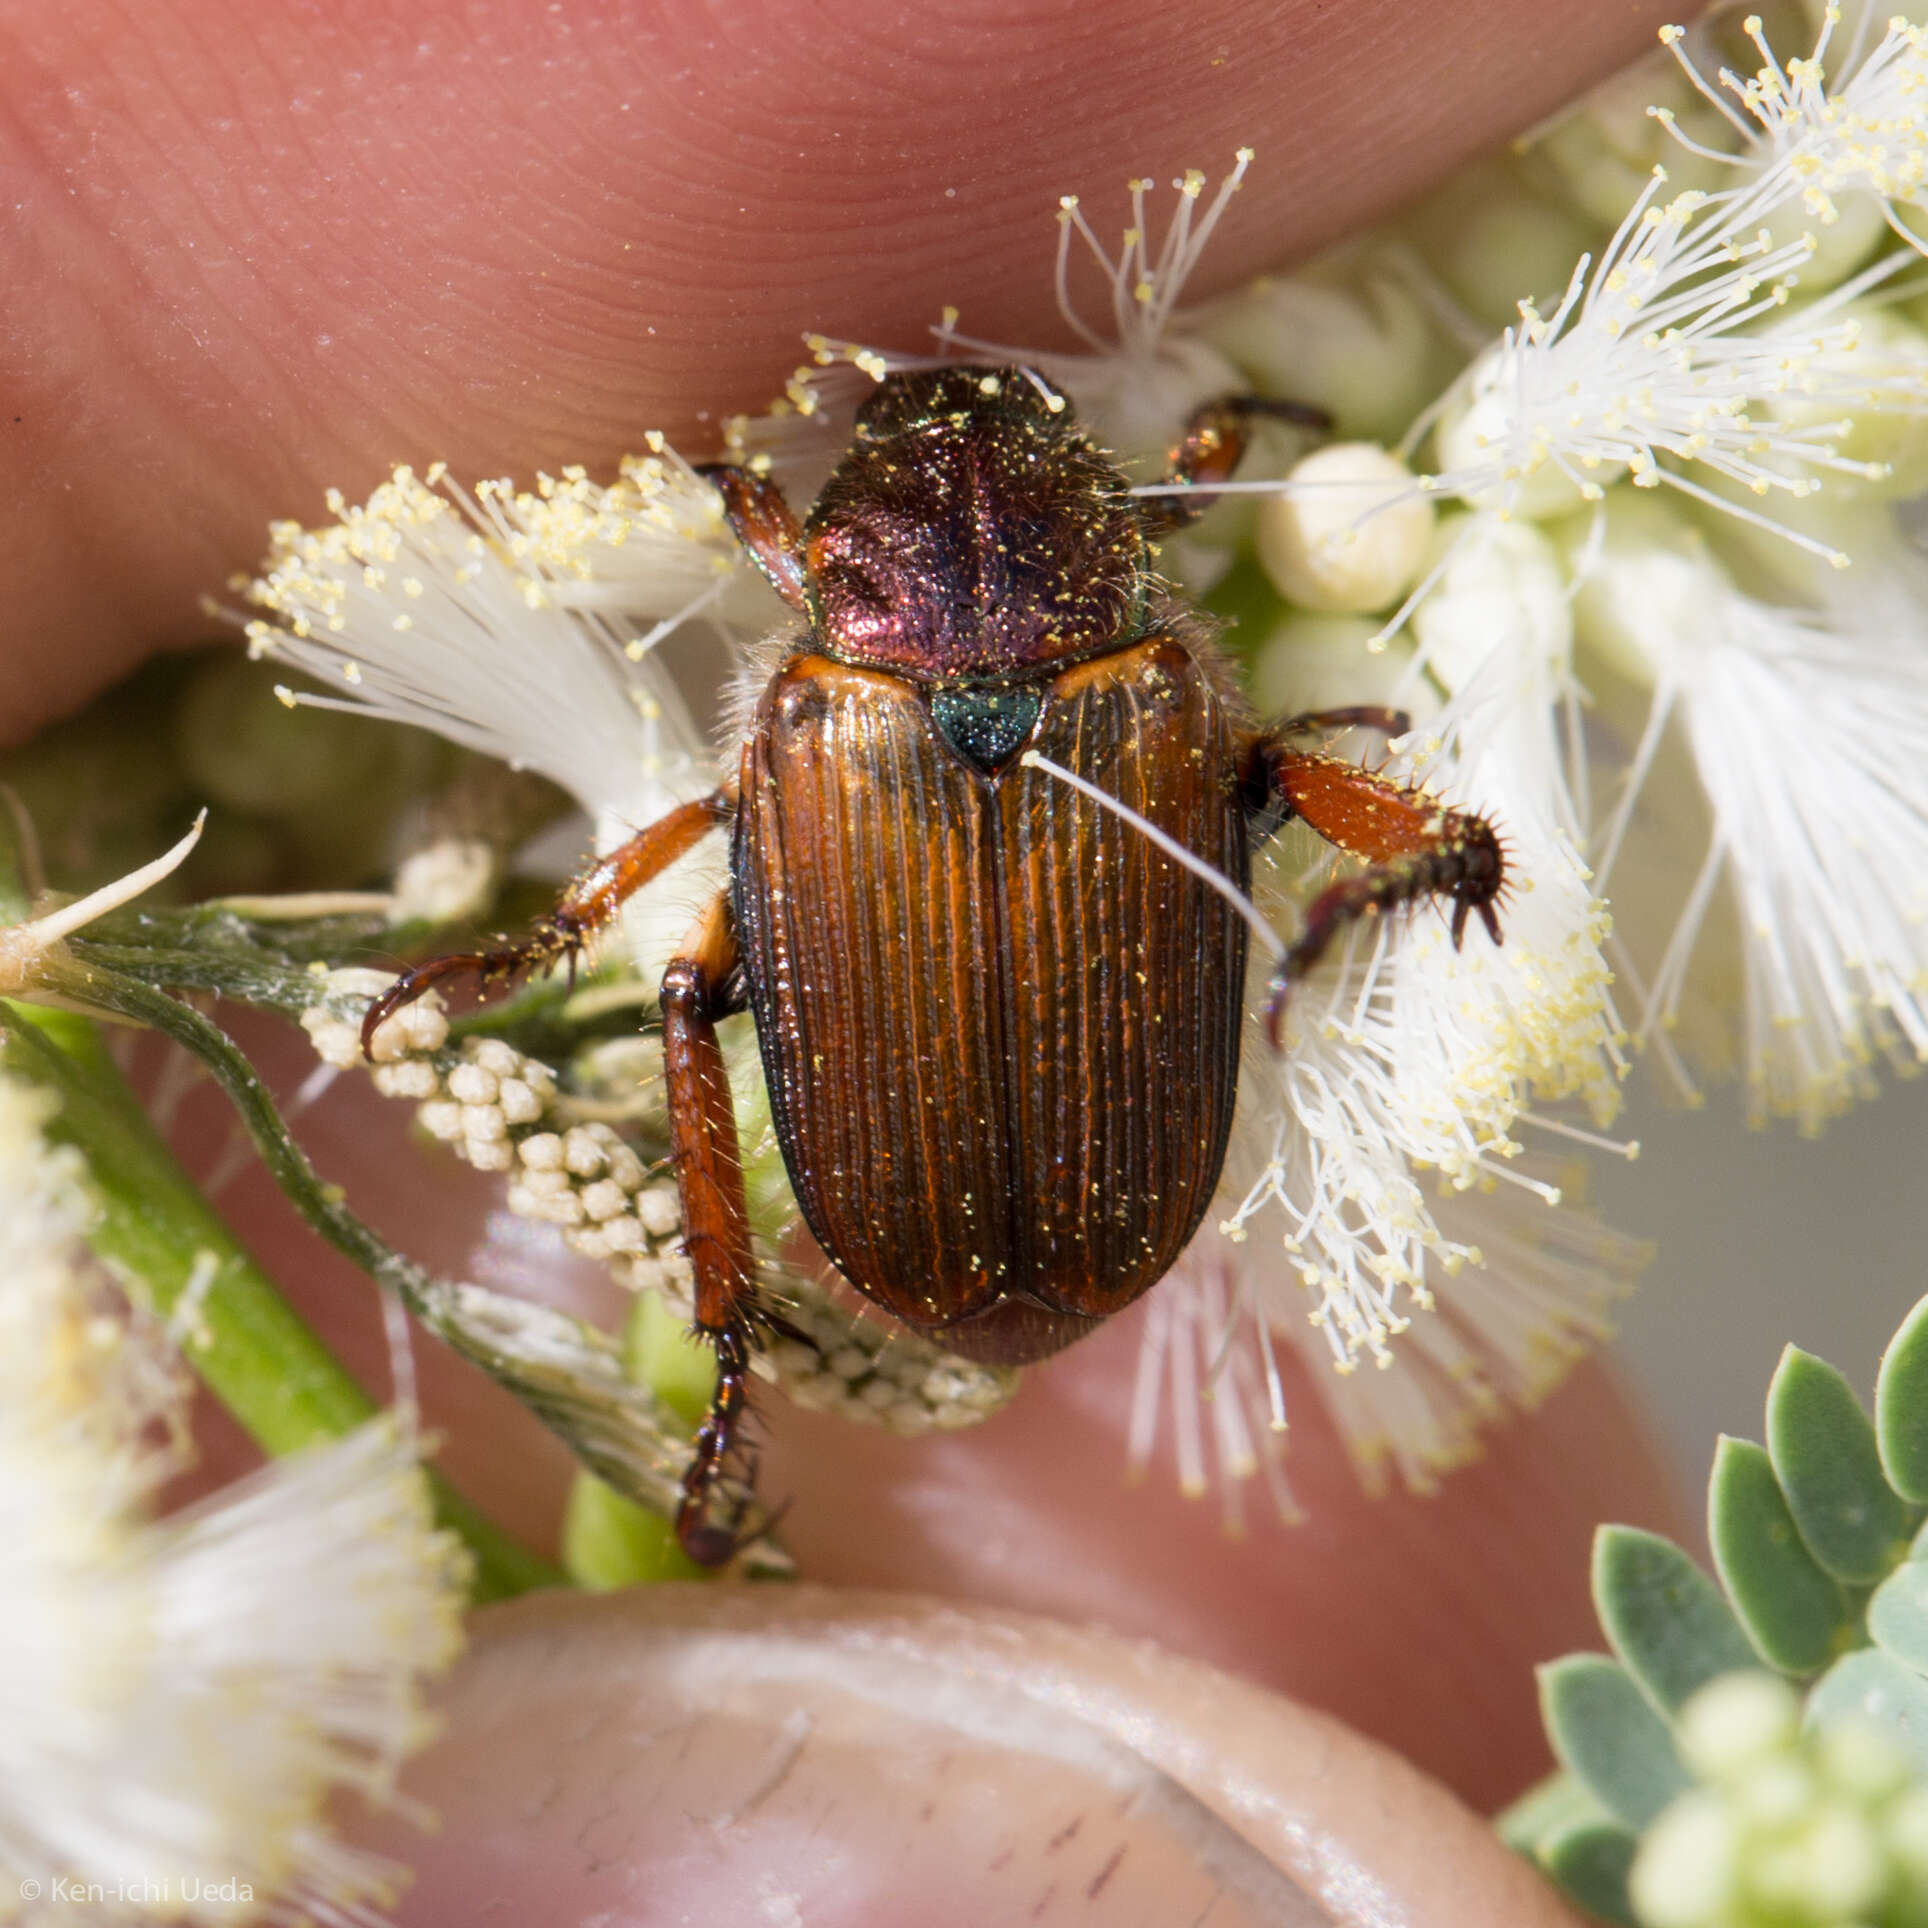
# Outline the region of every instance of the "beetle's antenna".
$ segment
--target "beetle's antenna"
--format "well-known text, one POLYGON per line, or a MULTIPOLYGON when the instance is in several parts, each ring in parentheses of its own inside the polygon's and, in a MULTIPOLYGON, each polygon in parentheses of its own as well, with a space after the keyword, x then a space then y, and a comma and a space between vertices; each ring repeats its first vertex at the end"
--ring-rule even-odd
POLYGON ((1250 898, 1218 870, 1182 845, 1140 813, 1073 772, 1032 750, 1018 758, 1021 765, 1041 770, 1087 796, 1132 825, 1168 855, 1201 879, 1233 906, 1246 921, 1276 962, 1285 958, 1287 946, 1250 898))

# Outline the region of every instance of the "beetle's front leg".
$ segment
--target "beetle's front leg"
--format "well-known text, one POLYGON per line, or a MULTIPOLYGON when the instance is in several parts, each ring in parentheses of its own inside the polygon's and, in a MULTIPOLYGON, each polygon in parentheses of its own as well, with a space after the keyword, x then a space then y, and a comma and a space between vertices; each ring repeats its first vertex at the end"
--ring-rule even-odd
POLYGON ((680 805, 627 840, 570 885, 554 909, 527 937, 492 950, 438 957, 406 971, 369 1007, 360 1030, 364 1055, 370 1055, 373 1036, 385 1020, 446 977, 473 976, 485 987, 568 958, 572 967, 585 945, 614 919, 626 899, 662 873, 712 829, 728 822, 735 810, 735 787, 726 785, 702 798, 680 805))
POLYGON ((718 463, 698 466, 695 472, 716 487, 722 496, 725 516, 737 540, 790 608, 807 614, 806 571, 802 530, 781 489, 770 476, 743 465, 718 463))
POLYGON ((1469 917, 1476 913, 1495 945, 1502 939, 1496 904, 1507 882, 1504 849, 1492 824, 1476 813, 1453 810, 1426 792, 1330 756, 1288 748, 1280 731, 1254 736, 1243 758, 1247 813, 1267 832, 1296 817, 1337 848, 1368 861, 1370 869, 1329 885, 1309 907, 1302 933, 1282 958, 1272 980, 1266 1015, 1268 1036, 1276 1048, 1282 1015, 1292 987, 1312 969, 1344 927, 1368 916, 1430 896, 1451 901, 1453 944, 1461 944, 1469 917))
POLYGON ((1184 436, 1171 453, 1167 483, 1199 488, 1200 498, 1178 494, 1139 497, 1146 534, 1156 537, 1196 521, 1217 499, 1204 491, 1230 478, 1246 450, 1248 422, 1257 417, 1276 419, 1324 433, 1332 427, 1330 415, 1313 405, 1246 394, 1226 397, 1201 405, 1189 419, 1184 436))
POLYGON ((695 1329, 716 1351, 717 1375, 710 1413, 699 1430, 676 1521, 677 1538, 691 1558, 708 1567, 725 1564, 740 1543, 735 1526, 710 1521, 712 1497, 736 1438, 747 1395, 749 1357, 761 1311, 731 1090, 715 1027, 718 1019, 744 1009, 747 1001, 738 982, 739 950, 728 895, 720 892, 666 972, 662 987, 664 1069, 674 1162, 695 1289, 695 1329))

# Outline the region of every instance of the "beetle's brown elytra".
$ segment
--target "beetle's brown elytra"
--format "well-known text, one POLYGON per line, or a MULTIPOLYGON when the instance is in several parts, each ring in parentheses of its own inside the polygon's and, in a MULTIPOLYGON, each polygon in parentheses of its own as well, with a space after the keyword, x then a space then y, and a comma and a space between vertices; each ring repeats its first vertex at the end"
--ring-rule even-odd
POLYGON ((883 1310, 978 1359, 1016 1363, 1045 1356, 1092 1329, 1163 1277, 1199 1225, 1217 1185, 1234 1107, 1243 1025, 1247 924, 1200 868, 1244 890, 1254 846, 1295 816, 1368 866, 1322 893, 1273 981, 1272 1023, 1291 986, 1349 922, 1428 895, 1451 902, 1455 940, 1476 913, 1496 942, 1506 861, 1490 824, 1293 741, 1339 727, 1404 728, 1393 712, 1345 709, 1252 729, 1201 620, 1152 571, 1149 549, 1237 467, 1246 420, 1260 412, 1320 428, 1319 414, 1294 403, 1234 397, 1199 410, 1172 456, 1173 494, 1138 497, 1060 399, 1028 370, 954 367, 888 376, 860 412, 850 450, 801 525, 770 478, 734 466, 708 469, 742 545, 801 622, 758 702, 734 780, 634 836, 571 888, 543 928, 518 946, 432 961, 404 975, 370 1011, 363 1037, 403 1002, 457 970, 495 979, 567 956, 709 828, 732 827, 731 879, 664 976, 665 1078, 699 1331, 716 1346, 717 1391, 685 1481, 678 1535, 699 1561, 728 1559, 750 1514, 739 1483, 726 1519, 713 1519, 742 1426, 749 1349, 765 1324, 716 1020, 752 1010, 780 1148, 802 1213, 832 1262, 883 1310))
MULTIPOLYGON (((1234 1106, 1247 928, 1228 903, 1117 816, 1034 768, 987 772, 944 739, 926 692, 904 678, 804 655, 774 679, 744 755, 731 892, 777 1133, 806 1221, 849 1279, 888 1311, 983 1359, 1029 1358, 1077 1336, 1163 1276, 1195 1229, 1215 1188, 1234 1106), (822 697, 801 729, 791 722, 790 691, 805 683, 822 697)), ((1207 862, 1243 885, 1247 861, 1234 725, 1209 676, 1182 643, 1159 636, 1071 667, 1042 686, 1029 742, 1141 812, 1207 862)))

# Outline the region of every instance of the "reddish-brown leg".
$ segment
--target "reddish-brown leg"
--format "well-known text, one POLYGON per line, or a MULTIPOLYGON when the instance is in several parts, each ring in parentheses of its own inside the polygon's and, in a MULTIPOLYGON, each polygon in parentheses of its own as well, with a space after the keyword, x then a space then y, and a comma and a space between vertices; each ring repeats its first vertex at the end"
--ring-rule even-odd
POLYGON ((1247 395, 1222 398, 1201 406, 1190 418, 1184 436, 1172 452, 1166 482, 1198 488, 1200 500, 1177 494, 1140 497, 1140 508, 1147 534, 1155 537, 1195 522, 1211 505, 1214 498, 1204 492, 1230 478, 1246 448, 1246 424, 1255 417, 1278 419, 1322 434, 1330 431, 1331 419, 1323 410, 1303 403, 1247 395))
POLYGON ((1296 715, 1272 728, 1268 735, 1281 739, 1303 735, 1331 733, 1350 728, 1370 729, 1391 737, 1403 736, 1411 730, 1411 718, 1407 712, 1382 706, 1350 706, 1296 715))
POLYGON ((708 1567, 724 1564, 740 1544, 737 1524, 711 1521, 712 1499, 735 1442, 746 1399, 750 1351, 760 1316, 753 1251, 730 1084, 714 1028, 718 1019, 744 1008, 745 1000, 734 982, 740 958, 727 894, 719 894, 665 974, 662 989, 664 1067, 672 1144, 688 1254, 695 1281, 695 1328, 716 1350, 717 1376, 710 1412, 698 1433, 675 1527, 689 1557, 708 1567))
POLYGON ((1286 748, 1277 732, 1255 737, 1247 749, 1245 787, 1248 810, 1267 830, 1296 817, 1338 848, 1371 864, 1365 873, 1333 883, 1310 905, 1303 930, 1274 973, 1266 1016, 1268 1035, 1276 1048, 1283 1011, 1293 985, 1314 967, 1340 931, 1359 919, 1430 896, 1451 901, 1453 942, 1460 945, 1470 915, 1477 913, 1495 945, 1502 939, 1495 903, 1505 885, 1505 857, 1498 835, 1485 817, 1448 808, 1428 794, 1330 756, 1286 748))
POLYGON ((674 809, 626 841, 570 885, 553 912, 524 939, 492 950, 441 956, 404 972, 365 1014, 360 1035, 365 1055, 380 1024, 440 981, 453 976, 472 975, 485 987, 567 958, 572 968, 586 943, 613 920, 625 900, 655 878, 711 830, 729 822, 736 808, 735 788, 729 785, 674 809))
POLYGON ((800 613, 807 613, 803 535, 788 501, 772 478, 749 468, 726 464, 700 465, 696 472, 713 483, 722 495, 726 517, 738 540, 789 607, 800 613))

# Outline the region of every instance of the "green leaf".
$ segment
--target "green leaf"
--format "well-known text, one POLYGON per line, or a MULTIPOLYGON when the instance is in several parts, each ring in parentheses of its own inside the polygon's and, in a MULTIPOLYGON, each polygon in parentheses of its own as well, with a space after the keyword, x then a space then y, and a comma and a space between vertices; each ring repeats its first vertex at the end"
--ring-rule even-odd
POLYGON ((1884 1351, 1875 1392, 1875 1427, 1880 1456, 1889 1484, 1906 1499, 1917 1502, 1928 1501, 1928 1297, 1922 1298, 1908 1314, 1884 1351))
POLYGON ((1708 1532, 1717 1571, 1743 1627, 1762 1658, 1784 1672, 1800 1676, 1814 1675, 1853 1644, 1854 1614, 1844 1591, 1813 1559, 1799 1533, 1766 1451, 1756 1443, 1721 1435, 1709 1487, 1708 1532))
POLYGON ((1576 1903, 1601 1920, 1628 1928, 1638 1928, 1628 1893, 1628 1878, 1638 1845, 1635 1835, 1611 1823, 1581 1822, 1557 1834, 1543 1844, 1538 1857, 1545 1871, 1576 1903))
POLYGON ((1880 1650, 1918 1673, 1928 1674, 1928 1561, 1913 1558, 1896 1569, 1866 1603, 1866 1623, 1869 1637, 1880 1650))
POLYGON ((1928 1774, 1928 1680, 1879 1650, 1864 1650, 1845 1656, 1816 1683, 1808 1697, 1804 1722, 1810 1728, 1851 1719, 1881 1730, 1907 1756, 1916 1774, 1928 1774))
POLYGON ((1880 1581, 1903 1557, 1916 1517, 1886 1481, 1873 1427, 1844 1377, 1824 1361, 1790 1344, 1773 1378, 1767 1397, 1767 1448, 1776 1474, 1802 1538, 1818 1563, 1838 1580, 1862 1585, 1880 1581))
POLYGON ((1517 1853, 1538 1860, 1542 1845, 1575 1826, 1611 1824, 1611 1817, 1572 1774, 1555 1770, 1496 1816, 1494 1826, 1507 1846, 1517 1853))
POLYGON ((1603 1526, 1595 1536, 1592 1567, 1592 1595, 1602 1627, 1624 1666, 1658 1709, 1672 1715, 1706 1682, 1728 1672, 1757 1667, 1757 1656, 1718 1587, 1680 1548, 1658 1535, 1623 1526, 1603 1526))
POLYGON ((1558 1759, 1614 1818, 1637 1831, 1647 1825, 1690 1783, 1667 1725, 1625 1668, 1604 1656, 1575 1653, 1542 1667, 1538 1673, 1544 1723, 1558 1759))

